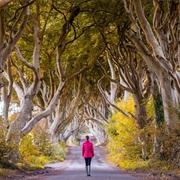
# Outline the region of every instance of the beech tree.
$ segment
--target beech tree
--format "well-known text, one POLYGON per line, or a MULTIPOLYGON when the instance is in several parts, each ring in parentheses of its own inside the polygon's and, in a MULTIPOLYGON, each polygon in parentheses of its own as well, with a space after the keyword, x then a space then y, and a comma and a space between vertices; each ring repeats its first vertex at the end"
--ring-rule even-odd
MULTIPOLYGON (((50 5, 47 10, 40 1, 36 1, 33 5, 29 7, 30 17, 25 29, 25 34, 21 36, 21 40, 18 44, 14 45, 13 57, 11 60, 11 67, 19 74, 19 78, 15 73, 12 77, 18 77, 18 81, 14 82, 13 85, 20 102, 20 111, 10 125, 7 134, 7 142, 16 147, 15 152, 12 157, 13 161, 18 160, 18 144, 21 138, 31 131, 40 120, 46 118, 51 119, 52 126, 55 122, 52 116, 57 106, 58 108, 59 99, 66 85, 68 88, 68 83, 70 83, 70 79, 75 77, 82 72, 92 66, 105 47, 98 47, 97 45, 92 48, 97 53, 89 53, 89 55, 83 55, 86 59, 82 67, 77 64, 76 68, 72 70, 69 62, 63 60, 69 58, 63 55, 69 45, 82 36, 84 32, 93 26, 90 23, 84 27, 75 27, 73 23, 80 11, 79 6, 68 2, 52 3, 49 0, 50 5), (48 38, 45 36, 49 29, 49 25, 53 25, 51 19, 54 15, 62 18, 60 22, 57 22, 54 34, 56 38, 50 47, 52 48, 51 52, 54 57, 48 56, 49 58, 57 61, 54 64, 56 75, 49 73, 50 82, 56 82, 51 84, 51 93, 46 98, 47 92, 47 86, 48 81, 44 78, 46 73, 41 67, 43 62, 47 62, 47 60, 43 59, 46 56, 41 54, 44 52, 44 45, 47 45, 48 38), (34 104, 40 106, 41 110, 40 112, 34 115, 32 113, 34 104), (64 12, 57 8, 61 5, 65 6, 64 12), (43 103, 37 98, 40 93, 42 94, 43 103), (33 103, 36 98, 38 99, 38 103, 33 103), (27 48, 23 48, 25 44, 27 48), (61 29, 58 28, 61 24, 61 29), (32 36, 35 39, 32 41, 32 36), (47 14, 43 12, 45 10, 47 14), (59 29, 60 33, 58 33, 59 29)), ((71 123, 78 107, 79 100, 75 100, 75 105, 66 103, 66 107, 70 104, 69 115, 64 116, 56 131, 54 131, 60 133, 67 126, 71 123)), ((7 72, 6 79, 10 82, 10 73, 7 72)), ((80 60, 84 57, 80 56, 80 60)))
POLYGON ((33 2, 25 1, 22 5, 21 3, 21 7, 17 7, 17 3, 13 3, 13 9, 9 9, 8 3, 12 2, 10 1, 1 1, 0 6, 0 58, 0 88, 2 88, 2 93, 4 104, 3 114, 4 124, 5 129, 9 126, 8 117, 9 106, 11 98, 13 81, 11 73, 10 64, 11 66, 11 59, 10 55, 17 42, 18 42, 22 35, 24 31, 27 21, 29 14, 29 5, 33 2), (7 83, 3 82, 3 80, 2 75, 5 70, 5 64, 7 61, 7 69, 9 77, 9 88, 7 88, 7 83), (10 15, 9 13, 10 18, 8 20, 6 17, 6 12, 7 12, 9 11, 10 15))
MULTIPOLYGON (((146 110, 145 106, 152 89, 150 87, 154 87, 153 83, 158 81, 159 88, 162 96, 164 115, 167 127, 175 127, 178 119, 178 111, 176 107, 179 106, 179 88, 178 81, 179 83, 178 60, 177 61, 178 53, 178 38, 174 38, 177 36, 178 8, 179 3, 176 1, 153 1, 153 3, 148 1, 129 1, 123 0, 124 4, 119 10, 121 16, 117 13, 117 7, 111 13, 111 8, 113 5, 110 6, 110 2, 106 3, 100 1, 102 10, 96 11, 103 14, 103 18, 98 21, 97 15, 95 19, 99 26, 99 30, 104 40, 110 55, 115 64, 118 68, 118 72, 121 80, 120 81, 121 88, 134 94, 136 105, 136 114, 135 118, 137 121, 141 130, 147 125, 148 121, 146 115, 146 110), (114 40, 112 35, 117 29, 119 37, 114 40), (124 20, 120 19, 121 20, 115 20, 119 17, 124 17, 124 20), (136 61, 138 66, 133 66, 134 61, 136 61), (118 58, 124 60, 120 62, 117 61, 118 58), (105 25, 98 23, 99 21, 104 23, 105 25), (118 38, 119 43, 115 44, 118 38), (114 47, 118 47, 116 51, 114 47), (111 49, 108 47, 112 45, 111 49), (141 56, 139 58, 137 54, 141 56), (111 16, 111 18, 107 17, 111 16)), ((107 93, 105 94, 99 84, 99 88, 108 102, 117 109, 108 99, 107 93)), ((144 138, 141 139, 144 145, 144 138)), ((113 78, 108 77, 113 82, 113 78)), ((107 73, 103 73, 107 76, 107 73)), ((120 1, 118 5, 120 6, 120 1)))
POLYGON ((135 45, 139 54, 140 54, 150 70, 155 73, 160 85, 161 93, 163 101, 164 113, 165 120, 167 125, 172 126, 178 120, 178 116, 177 111, 174 111, 179 104, 179 86, 177 82, 179 82, 178 61, 177 56, 178 58, 178 39, 174 38, 178 35, 177 26, 179 21, 178 16, 178 9, 179 3, 175 1, 155 1, 151 2, 143 1, 139 0, 131 2, 127 0, 124 0, 124 5, 131 21, 133 29, 131 28, 127 33, 132 41, 135 45), (148 4, 154 7, 153 12, 153 20, 152 23, 143 8, 143 4, 148 4), (143 38, 147 41, 145 43, 143 38))
MULTIPOLYGON (((18 68, 21 80, 22 85, 23 83, 24 93, 24 97, 23 97, 21 109, 16 118, 10 125, 7 135, 7 142, 16 145, 18 145, 20 138, 29 132, 34 126, 34 125, 44 117, 46 117, 51 114, 54 109, 57 105, 60 93, 61 93, 62 89, 65 84, 64 74, 63 74, 61 58, 66 45, 66 41, 64 44, 64 41, 71 29, 70 28, 71 24, 76 16, 78 15, 77 11, 77 6, 73 7, 70 15, 64 24, 62 28, 62 32, 59 36, 59 40, 57 44, 57 52, 58 74, 60 82, 52 99, 46 110, 32 118, 31 114, 33 109, 33 100, 37 93, 39 92, 41 83, 40 66, 40 56, 41 46, 43 42, 43 39, 48 19, 44 19, 46 20, 41 29, 40 24, 41 26, 40 15, 40 1, 36 1, 34 9, 31 11, 35 10, 32 15, 34 22, 33 27, 34 25, 34 40, 35 44, 32 59, 32 63, 28 62, 24 57, 17 45, 15 51, 18 59, 26 66, 32 70, 33 74, 31 82, 27 82, 27 79, 24 78, 20 69, 18 68)), ((18 154, 18 147, 13 157, 16 159, 18 154)), ((50 12, 52 7, 50 6, 50 12)))

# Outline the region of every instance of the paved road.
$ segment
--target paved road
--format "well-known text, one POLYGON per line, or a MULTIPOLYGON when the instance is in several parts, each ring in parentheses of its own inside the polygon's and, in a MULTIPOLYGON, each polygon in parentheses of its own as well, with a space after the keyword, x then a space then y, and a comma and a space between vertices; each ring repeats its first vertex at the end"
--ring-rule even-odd
POLYGON ((47 167, 52 167, 56 169, 60 169, 62 170, 60 174, 59 175, 51 176, 44 176, 41 178, 37 178, 40 180, 134 180, 143 179, 141 178, 134 177, 121 171, 116 167, 107 162, 106 160, 102 158, 103 150, 99 147, 95 147, 95 156, 92 160, 92 163, 91 176, 89 177, 86 176, 84 160, 81 156, 81 146, 71 146, 73 147, 69 147, 70 152, 68 156, 66 161, 60 163, 56 163, 47 165, 47 167))

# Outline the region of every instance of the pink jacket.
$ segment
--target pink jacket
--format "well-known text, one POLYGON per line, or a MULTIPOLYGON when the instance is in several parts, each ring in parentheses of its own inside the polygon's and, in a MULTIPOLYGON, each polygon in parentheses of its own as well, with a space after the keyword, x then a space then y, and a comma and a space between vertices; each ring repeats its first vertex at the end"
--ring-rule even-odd
POLYGON ((82 156, 85 158, 92 158, 94 155, 94 148, 92 143, 88 140, 87 140, 83 143, 82 148, 82 156))

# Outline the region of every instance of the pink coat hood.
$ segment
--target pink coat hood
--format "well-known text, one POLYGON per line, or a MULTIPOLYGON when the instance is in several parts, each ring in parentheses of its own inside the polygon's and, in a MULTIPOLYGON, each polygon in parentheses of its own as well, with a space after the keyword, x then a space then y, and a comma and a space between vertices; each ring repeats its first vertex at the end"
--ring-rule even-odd
POLYGON ((94 148, 92 143, 88 140, 86 140, 82 145, 82 156, 85 158, 92 158, 94 155, 94 148))

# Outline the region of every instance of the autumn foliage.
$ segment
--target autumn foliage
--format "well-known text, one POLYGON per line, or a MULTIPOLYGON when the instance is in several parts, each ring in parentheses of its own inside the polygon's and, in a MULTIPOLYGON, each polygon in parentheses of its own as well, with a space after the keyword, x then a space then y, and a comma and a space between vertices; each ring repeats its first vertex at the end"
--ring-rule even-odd
POLYGON ((28 134, 24 137, 22 139, 19 146, 19 159, 18 163, 14 164, 14 162, 11 162, 11 157, 14 153, 13 152, 15 148, 10 144, 7 143, 5 137, 5 132, 4 132, 2 127, 0 127, 1 132, 0 137, 0 168, 16 168, 32 170, 39 168, 44 168, 44 165, 50 162, 63 161, 65 157, 65 155, 67 151, 66 145, 63 143, 53 143, 51 142, 47 133, 42 133, 37 135, 34 130, 33 132, 28 134))
POLYGON ((131 169, 144 168, 153 168, 159 165, 161 169, 168 169, 180 166, 179 163, 180 158, 179 153, 180 152, 179 145, 180 144, 179 125, 177 124, 177 129, 167 129, 165 125, 157 128, 155 121, 153 99, 151 98, 146 107, 148 116, 148 122, 146 127, 142 129, 138 129, 137 123, 132 115, 134 115, 135 111, 133 98, 129 97, 127 101, 122 101, 117 103, 117 106, 130 114, 129 117, 124 116, 122 113, 115 111, 112 116, 109 120, 109 124, 105 127, 109 136, 109 139, 107 147, 109 152, 109 159, 123 168, 131 169), (147 159, 142 158, 142 149, 146 149, 147 159), (140 135, 144 137, 145 140, 143 144, 139 139, 140 135))
MULTIPOLYGON (((140 158, 141 152, 140 145, 138 141, 138 130, 137 125, 135 121, 132 116, 127 117, 123 115, 119 112, 115 111, 115 112, 112 116, 109 121, 109 125, 107 127, 107 132, 109 136, 109 140, 108 147, 107 145, 110 155, 110 160, 116 163, 122 167, 126 167, 131 160, 132 162, 140 158)), ((132 114, 134 114, 135 109, 134 108, 134 103, 132 98, 129 98, 126 102, 124 101, 117 103, 117 106, 122 109, 132 114)))
POLYGON ((38 135, 34 133, 29 133, 31 134, 26 135, 22 140, 19 147, 20 155, 20 167, 21 165, 23 169, 25 167, 29 169, 44 168, 44 165, 48 163, 54 161, 52 162, 59 161, 63 161, 66 152, 66 148, 65 144, 61 143, 52 143, 49 139, 49 137, 47 133, 42 134, 38 135))

